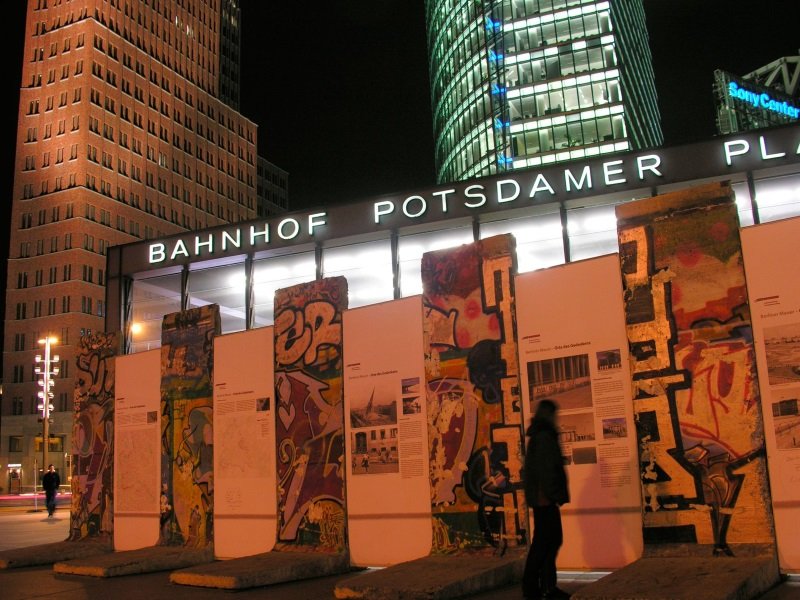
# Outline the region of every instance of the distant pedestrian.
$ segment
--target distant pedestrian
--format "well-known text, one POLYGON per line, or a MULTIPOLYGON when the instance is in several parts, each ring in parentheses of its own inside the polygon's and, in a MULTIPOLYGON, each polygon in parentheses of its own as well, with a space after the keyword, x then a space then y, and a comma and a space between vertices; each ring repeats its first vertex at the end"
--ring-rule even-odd
POLYGON ((56 507, 56 497, 60 484, 60 476, 55 472, 54 465, 50 464, 47 471, 42 478, 42 485, 45 491, 46 499, 46 507, 48 512, 48 516, 52 517, 56 507))
POLYGON ((190 513, 189 520, 188 534, 185 545, 189 547, 198 547, 199 543, 199 531, 202 520, 199 505, 196 504, 190 513))
POLYGON ((556 421, 557 405, 552 400, 542 399, 538 405, 530 426, 527 431, 528 440, 524 466, 524 484, 526 503, 532 508, 534 519, 533 538, 526 562, 523 578, 523 594, 526 599, 556 599, 570 598, 568 594, 557 587, 556 557, 563 541, 560 506, 570 501, 563 456, 559 445, 556 421))
POLYGON ((168 488, 167 483, 162 483, 162 488, 160 496, 160 522, 161 540, 167 540, 169 535, 169 526, 173 513, 172 506, 169 501, 168 488))

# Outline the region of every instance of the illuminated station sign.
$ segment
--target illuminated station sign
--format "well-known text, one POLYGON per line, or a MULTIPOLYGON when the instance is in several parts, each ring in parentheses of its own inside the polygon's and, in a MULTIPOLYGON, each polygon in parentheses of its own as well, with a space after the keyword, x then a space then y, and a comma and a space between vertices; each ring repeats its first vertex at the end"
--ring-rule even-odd
MULTIPOLYGON (((769 168, 786 166, 800 162, 800 126, 790 126, 728 136, 678 147, 645 150, 508 172, 484 178, 446 184, 410 193, 389 194, 362 202, 282 215, 271 219, 224 225, 201 231, 191 231, 156 240, 143 241, 112 249, 111 269, 118 275, 207 259, 263 251, 302 244, 312 244, 382 231, 398 231, 407 226, 459 218, 472 218, 484 212, 491 213, 618 192, 651 189, 654 195, 660 186, 769 168)), ((743 99, 797 115, 798 108, 775 104, 761 94, 741 92, 743 99)))

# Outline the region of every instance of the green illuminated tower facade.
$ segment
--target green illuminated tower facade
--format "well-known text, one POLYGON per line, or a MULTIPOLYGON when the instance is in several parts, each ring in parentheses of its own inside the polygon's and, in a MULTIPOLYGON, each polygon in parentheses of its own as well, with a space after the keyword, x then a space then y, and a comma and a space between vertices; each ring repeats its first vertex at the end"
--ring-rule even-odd
POLYGON ((644 10, 641 0, 426 0, 426 13, 437 172, 439 182, 467 179, 505 171, 660 145, 662 137, 644 10))

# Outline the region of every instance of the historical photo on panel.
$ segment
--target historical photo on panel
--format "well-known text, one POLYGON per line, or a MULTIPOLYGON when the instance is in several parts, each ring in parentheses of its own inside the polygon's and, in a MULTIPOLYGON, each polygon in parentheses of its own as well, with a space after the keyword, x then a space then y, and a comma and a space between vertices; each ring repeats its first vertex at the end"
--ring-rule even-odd
POLYGON ((776 447, 780 450, 785 450, 800 449, 800 390, 794 390, 794 397, 783 399, 772 403, 772 411, 776 443, 776 447))
POLYGON ((353 475, 389 473, 399 473, 398 436, 398 426, 387 426, 385 427, 370 427, 351 432, 351 446, 352 452, 351 467, 353 475))
POLYGON ((800 323, 793 323, 764 329, 766 355, 767 359, 769 383, 775 385, 800 382, 800 323))
POLYGON ((419 395, 420 391, 420 377, 414 377, 412 378, 403 378, 401 382, 402 392, 403 395, 412 394, 419 395))
POLYGON ((558 415, 558 419, 557 423, 562 444, 569 444, 577 442, 594 441, 596 438, 594 416, 593 412, 585 412, 565 414, 563 412, 558 415))
POLYGON ((603 439, 618 438, 622 438, 627 437, 627 421, 625 417, 618 417, 616 418, 606 418, 602 420, 603 439))
POLYGON ((375 385, 361 389, 360 393, 353 394, 350 411, 351 426, 355 428, 395 424, 397 423, 397 401, 395 392, 388 386, 375 385))
POLYGON ((621 352, 620 349, 614 349, 610 350, 605 350, 596 352, 597 368, 598 371, 603 371, 621 368, 622 364, 621 352))
POLYGON ((421 410, 420 396, 413 396, 405 397, 405 395, 402 399, 403 406, 402 411, 403 415, 408 415, 419 414, 421 410))
POLYGON ((597 464, 597 449, 593 446, 589 446, 587 447, 577 447, 572 449, 572 464, 578 465, 581 464, 597 464))
POLYGON ((401 381, 402 405, 402 415, 412 415, 421 413, 420 377, 414 377, 412 378, 403 378, 401 381))
POLYGON ((579 354, 531 362, 527 363, 528 377, 532 407, 534 412, 538 400, 545 398, 553 399, 558 405, 561 411, 566 411, 592 407, 592 397, 588 354, 579 354))

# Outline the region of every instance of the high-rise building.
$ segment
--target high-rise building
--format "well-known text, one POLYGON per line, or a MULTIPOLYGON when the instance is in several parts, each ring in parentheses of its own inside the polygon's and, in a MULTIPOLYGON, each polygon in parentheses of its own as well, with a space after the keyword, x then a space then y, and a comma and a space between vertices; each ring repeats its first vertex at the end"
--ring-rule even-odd
POLYGON ((717 130, 720 135, 793 123, 800 123, 800 49, 797 56, 783 57, 740 77, 723 70, 715 70, 713 88, 717 109, 717 130))
POLYGON ((219 94, 220 99, 232 108, 239 109, 240 93, 240 17, 239 0, 221 0, 220 5, 222 16, 220 23, 221 31, 219 53, 219 71, 220 75, 219 94))
MULTIPOLYGON (((32 0, 28 3, 19 112, 6 300, 0 464, 21 473, 22 486, 34 484, 34 457, 42 455, 43 426, 37 419, 39 402, 35 356, 43 352, 38 340, 53 337, 53 354, 60 355, 60 371, 55 378, 49 458, 61 472, 66 472, 72 425, 71 412, 79 337, 104 328, 106 251, 108 246, 257 217, 257 126, 236 111, 239 94, 239 0, 147 1, 95 0, 32 0)), ((5 471, 0 487, 7 488, 5 471)))
POLYGON ((288 211, 288 173, 279 167, 259 155, 257 162, 257 196, 258 200, 257 211, 259 217, 269 217, 288 211))
POLYGON ((662 137, 644 10, 641 0, 488 0, 479 3, 467 0, 426 0, 426 11, 437 177, 440 183, 586 157, 661 145, 662 137))

